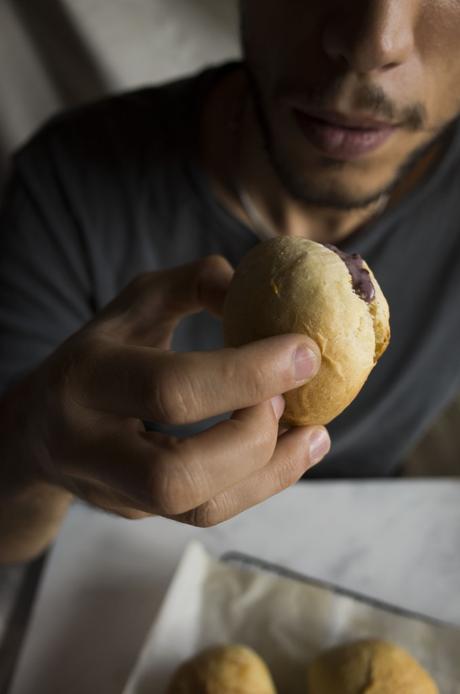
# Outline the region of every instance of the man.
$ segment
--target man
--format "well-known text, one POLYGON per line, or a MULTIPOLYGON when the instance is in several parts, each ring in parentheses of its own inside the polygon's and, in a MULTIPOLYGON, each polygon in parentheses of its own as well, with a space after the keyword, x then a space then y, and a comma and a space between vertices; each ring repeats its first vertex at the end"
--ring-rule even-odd
POLYGON ((334 448, 308 477, 397 475, 402 458, 430 420, 459 392, 460 286, 459 184, 460 140, 459 54, 460 6, 435 0, 354 0, 345 4, 332 0, 242 0, 241 9, 244 62, 210 70, 195 78, 110 99, 55 120, 18 155, 3 206, 0 256, 2 355, 2 448, 0 532, 3 562, 35 556, 53 539, 73 495, 131 519, 153 513, 204 526, 224 520, 292 484, 329 451, 329 438, 323 427, 299 428, 277 435, 283 393, 315 375, 321 359, 316 344, 301 335, 280 336, 235 350, 222 350, 219 318, 233 266, 259 239, 278 234, 299 235, 361 253, 371 264, 388 298, 392 314, 393 342, 354 404, 330 425, 334 448))

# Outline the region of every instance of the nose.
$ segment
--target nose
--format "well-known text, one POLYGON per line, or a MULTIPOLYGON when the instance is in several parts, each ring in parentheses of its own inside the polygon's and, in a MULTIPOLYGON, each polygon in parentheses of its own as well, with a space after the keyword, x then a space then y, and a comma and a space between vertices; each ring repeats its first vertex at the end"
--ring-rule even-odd
POLYGON ((412 0, 360 0, 344 3, 344 10, 340 12, 336 9, 328 17, 325 23, 322 37, 323 47, 326 53, 334 62, 345 61, 349 69, 361 74, 378 71, 385 71, 398 66, 406 62, 414 49, 415 7, 412 0))

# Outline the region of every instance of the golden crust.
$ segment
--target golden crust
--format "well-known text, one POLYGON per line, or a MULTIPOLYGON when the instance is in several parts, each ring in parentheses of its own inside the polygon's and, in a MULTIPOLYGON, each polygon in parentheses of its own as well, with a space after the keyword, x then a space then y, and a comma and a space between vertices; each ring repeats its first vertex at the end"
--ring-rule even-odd
POLYGON ((167 693, 168 694, 277 694, 269 671, 263 660, 251 649, 245 646, 235 644, 213 647, 203 652, 181 665, 174 676, 167 693))
POLYGON ((370 307, 371 314, 373 318, 376 341, 376 346, 374 358, 374 364, 378 361, 385 351, 389 344, 391 336, 389 320, 389 306, 377 281, 372 271, 366 262, 362 261, 364 266, 370 274, 375 290, 375 299, 371 302, 370 307))
POLYGON ((348 406, 361 389, 374 365, 383 352, 389 340, 388 305, 373 275, 376 292, 375 300, 370 305, 354 292, 350 274, 345 264, 336 253, 321 244, 303 238, 279 237, 259 244, 244 257, 237 269, 227 294, 224 309, 224 339, 227 346, 238 346, 259 339, 283 333, 303 333, 315 340, 321 350, 322 364, 318 375, 310 382, 285 394, 286 406, 281 423, 289 425, 327 424, 348 406))
POLYGON ((431 677, 411 655, 397 645, 379 640, 369 639, 337 647, 322 654, 309 665, 307 671, 307 690, 309 694, 380 694, 439 694, 439 690, 431 677))

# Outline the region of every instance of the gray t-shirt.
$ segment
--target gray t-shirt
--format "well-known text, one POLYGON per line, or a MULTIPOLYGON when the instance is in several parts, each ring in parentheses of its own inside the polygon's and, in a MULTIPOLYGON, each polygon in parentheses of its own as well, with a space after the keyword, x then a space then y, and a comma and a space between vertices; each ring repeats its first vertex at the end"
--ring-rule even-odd
MULTIPOLYGON (((208 88, 231 64, 168 85, 152 87, 106 99, 54 119, 14 157, 11 178, 4 195, 0 221, 0 386, 1 392, 27 372, 116 295, 137 273, 179 265, 212 253, 220 253, 235 265, 259 240, 250 229, 229 214, 214 197, 205 173, 200 169, 196 152, 198 111, 208 88)), ((456 120, 445 135, 446 150, 441 164, 395 208, 390 208, 376 220, 356 232, 339 247, 363 255, 373 269, 389 301, 391 311, 392 343, 354 403, 329 426, 333 444, 331 453, 307 477, 375 477, 395 474, 404 456, 435 416, 460 392, 460 123, 456 120)), ((222 346, 221 324, 204 311, 183 321, 174 336, 174 350, 216 349, 222 346)), ((211 425, 214 419, 195 426, 174 430, 180 435, 211 425)))

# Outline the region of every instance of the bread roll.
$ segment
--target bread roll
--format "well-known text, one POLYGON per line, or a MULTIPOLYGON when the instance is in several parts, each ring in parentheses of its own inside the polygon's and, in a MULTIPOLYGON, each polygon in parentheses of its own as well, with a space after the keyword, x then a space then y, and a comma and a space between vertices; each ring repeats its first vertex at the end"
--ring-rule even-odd
POLYGON ((385 298, 371 270, 358 255, 348 256, 335 248, 298 237, 280 237, 259 243, 242 260, 235 272, 225 300, 223 322, 225 345, 236 347, 256 340, 283 333, 302 333, 312 338, 319 346, 323 358, 319 374, 310 382, 285 394, 286 406, 281 422, 285 424, 302 426, 328 423, 347 407, 360 391, 372 369, 387 347, 390 338, 389 309, 385 298))
POLYGON ((438 688, 428 673, 403 649, 393 644, 379 640, 363 640, 327 651, 308 665, 307 676, 307 694, 439 694, 438 688))
POLYGON ((183 664, 176 673, 171 683, 167 694, 277 694, 269 671, 263 660, 250 648, 241 645, 231 644, 212 648, 201 653, 183 664))

